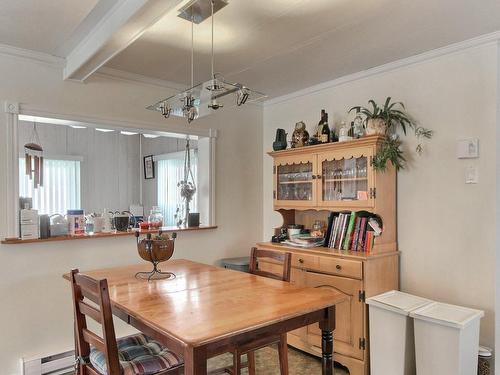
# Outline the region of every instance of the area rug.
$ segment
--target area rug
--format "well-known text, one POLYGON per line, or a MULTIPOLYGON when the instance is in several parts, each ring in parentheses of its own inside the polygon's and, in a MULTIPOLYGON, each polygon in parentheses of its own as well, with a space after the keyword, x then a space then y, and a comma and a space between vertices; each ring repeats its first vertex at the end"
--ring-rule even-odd
MULTIPOLYGON (((289 347, 289 375, 317 375, 321 374, 321 364, 320 359, 304 353, 289 347)), ((280 375, 277 348, 273 347, 267 347, 256 351, 256 375, 280 375)), ((232 355, 228 353, 209 360, 208 365, 209 370, 213 370, 231 366, 232 364, 232 355)), ((335 367, 335 375, 348 375, 349 373, 343 369, 335 367)), ((247 369, 243 369, 242 374, 248 374, 247 369)))

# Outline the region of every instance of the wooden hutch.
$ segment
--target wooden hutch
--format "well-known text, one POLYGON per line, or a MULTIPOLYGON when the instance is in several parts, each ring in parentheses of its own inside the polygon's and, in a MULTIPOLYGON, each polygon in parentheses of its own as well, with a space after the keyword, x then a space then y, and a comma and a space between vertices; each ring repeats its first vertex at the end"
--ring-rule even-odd
MULTIPOLYGON (((378 215, 382 222, 383 230, 381 235, 375 238, 373 249, 370 253, 333 249, 322 247, 304 249, 270 242, 257 244, 258 248, 292 253, 292 267, 291 282, 299 285, 336 289, 347 296, 347 301, 337 306, 337 327, 335 331, 335 361, 348 368, 351 375, 369 375, 368 313, 365 299, 383 292, 399 288, 399 255, 397 249, 396 210, 396 173, 391 164, 385 172, 374 171, 371 162, 383 139, 379 136, 368 136, 357 140, 317 145, 268 153, 274 160, 273 172, 274 184, 273 193, 275 210, 282 214, 285 226, 289 224, 301 224, 310 229, 315 219, 327 222, 330 212, 365 211, 378 215)), ((321 332, 317 324, 288 333, 289 345, 315 355, 321 356, 321 332)), ((259 263, 259 268, 275 273, 277 265, 264 260, 259 263)))

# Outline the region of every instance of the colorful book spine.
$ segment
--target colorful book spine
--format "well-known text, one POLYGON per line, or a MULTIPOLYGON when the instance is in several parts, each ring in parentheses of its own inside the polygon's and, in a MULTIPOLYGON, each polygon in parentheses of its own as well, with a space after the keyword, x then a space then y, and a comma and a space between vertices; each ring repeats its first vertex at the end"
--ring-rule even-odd
POLYGON ((356 217, 356 212, 352 211, 349 217, 349 220, 347 224, 347 228, 345 237, 342 248, 343 250, 347 250, 350 248, 351 240, 352 233, 354 229, 354 225, 356 217))
POLYGON ((356 251, 364 251, 364 247, 365 241, 364 241, 366 233, 367 222, 368 218, 364 217, 361 218, 360 228, 360 232, 358 238, 357 246, 356 247, 356 251))
POLYGON ((343 220, 343 213, 340 213, 338 217, 337 218, 336 226, 335 228, 333 240, 330 247, 333 248, 335 248, 338 241, 338 238, 341 224, 343 220))
POLYGON ((335 214, 332 212, 331 212, 328 219, 328 224, 326 234, 325 232, 324 246, 327 247, 329 243, 332 231, 332 227, 334 219, 335 214))
POLYGON ((368 255, 372 251, 374 242, 374 232, 372 231, 368 231, 366 232, 365 247, 365 251, 368 255))
POLYGON ((360 227, 361 223, 361 217, 356 217, 355 226, 352 244, 351 245, 351 249, 352 251, 356 251, 357 244, 359 236, 360 227))
POLYGON ((343 243, 345 239, 345 235, 347 230, 347 224, 350 218, 350 214, 345 214, 342 221, 339 236, 339 240, 335 247, 340 250, 341 248, 342 250, 343 243))

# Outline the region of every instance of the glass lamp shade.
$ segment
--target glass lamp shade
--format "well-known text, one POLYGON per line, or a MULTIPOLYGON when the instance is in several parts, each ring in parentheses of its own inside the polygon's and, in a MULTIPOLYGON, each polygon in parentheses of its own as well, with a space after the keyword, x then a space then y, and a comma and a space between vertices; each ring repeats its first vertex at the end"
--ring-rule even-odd
POLYGON ((197 118, 203 117, 212 113, 223 107, 230 107, 236 105, 242 105, 246 103, 261 101, 268 96, 264 94, 250 89, 238 83, 231 83, 219 78, 214 79, 201 83, 193 87, 175 95, 169 97, 147 107, 148 110, 158 111, 164 115, 164 117, 174 116, 187 118, 189 122, 197 118))

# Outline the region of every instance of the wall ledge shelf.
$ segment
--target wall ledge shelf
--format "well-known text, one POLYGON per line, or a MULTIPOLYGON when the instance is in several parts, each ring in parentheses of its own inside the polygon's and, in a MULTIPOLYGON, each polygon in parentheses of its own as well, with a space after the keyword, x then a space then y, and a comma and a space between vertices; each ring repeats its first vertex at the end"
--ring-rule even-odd
MULTIPOLYGON (((145 235, 149 233, 154 234, 159 232, 159 230, 144 230, 140 231, 134 230, 124 232, 117 232, 115 231, 107 233, 96 233, 92 235, 88 234, 71 236, 62 236, 50 237, 46 239, 32 239, 22 240, 18 238, 6 238, 0 242, 5 245, 21 244, 49 242, 64 241, 83 240, 105 238, 111 238, 129 236, 134 236, 137 231, 141 235, 145 235)), ((161 228, 161 232, 172 233, 209 230, 218 228, 214 225, 212 226, 186 227, 180 227, 173 226, 161 228)))

